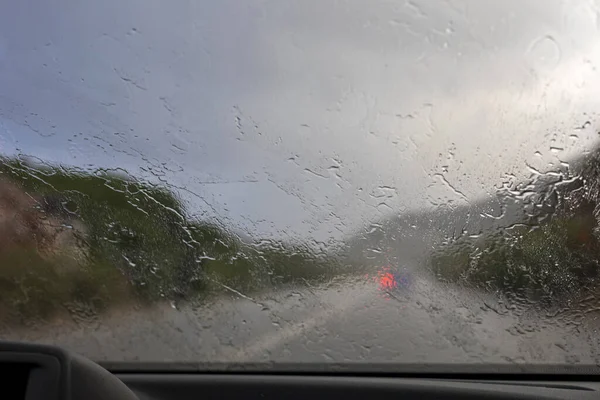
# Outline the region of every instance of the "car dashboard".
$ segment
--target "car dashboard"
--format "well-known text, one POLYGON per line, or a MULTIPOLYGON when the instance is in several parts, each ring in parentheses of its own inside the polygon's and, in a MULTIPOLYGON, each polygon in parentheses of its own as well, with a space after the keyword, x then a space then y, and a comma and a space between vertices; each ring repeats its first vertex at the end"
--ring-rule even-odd
POLYGON ((11 400, 80 400, 190 400, 194 399, 263 400, 328 400, 332 398, 357 399, 420 399, 591 399, 600 397, 600 381, 595 369, 579 369, 547 370, 539 374, 519 373, 509 366, 502 371, 491 372, 482 367, 479 373, 462 373, 458 369, 453 370, 433 367, 421 372, 390 368, 379 371, 362 366, 362 370, 348 366, 330 366, 319 371, 303 370, 301 366, 230 366, 221 366, 213 369, 202 366, 167 364, 106 364, 102 366, 85 358, 58 347, 0 341, 0 372, 2 373, 5 393, 1 398, 11 400))

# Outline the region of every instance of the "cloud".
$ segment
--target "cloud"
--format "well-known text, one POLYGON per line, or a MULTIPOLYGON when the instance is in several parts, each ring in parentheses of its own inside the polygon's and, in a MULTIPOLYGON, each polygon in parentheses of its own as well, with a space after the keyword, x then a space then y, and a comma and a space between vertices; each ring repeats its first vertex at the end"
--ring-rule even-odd
POLYGON ((521 174, 526 160, 547 164, 552 158, 572 156, 595 140, 595 133, 573 130, 588 118, 593 122, 597 105, 598 10, 594 2, 524 1, 487 2, 389 1, 295 2, 245 1, 174 3, 135 0, 119 2, 113 0, 72 5, 65 1, 39 4, 15 3, 0 18, 0 121, 3 151, 20 151, 60 162, 90 167, 122 167, 134 173, 178 187, 196 214, 217 216, 252 232, 322 237, 339 235, 384 214, 461 199, 435 176, 439 174, 470 200, 485 195, 506 173, 521 174), (565 149, 557 154, 549 151, 552 144, 565 149), (536 150, 549 157, 535 159, 536 150))

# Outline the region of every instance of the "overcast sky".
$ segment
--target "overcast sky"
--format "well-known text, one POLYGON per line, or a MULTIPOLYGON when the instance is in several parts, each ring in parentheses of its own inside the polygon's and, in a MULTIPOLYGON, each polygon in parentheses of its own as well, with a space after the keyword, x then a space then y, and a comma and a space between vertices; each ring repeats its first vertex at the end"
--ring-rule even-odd
POLYGON ((578 154, 595 143, 600 105, 600 6, 594 1, 378 1, 155 0, 5 1, 0 20, 0 151, 5 154, 24 153, 55 162, 92 169, 122 167, 133 175, 170 184, 185 198, 192 214, 204 218, 214 217, 256 235, 326 239, 337 238, 386 215, 453 202, 459 204, 486 196, 511 173, 519 180, 531 173, 527 165, 542 169, 578 154))

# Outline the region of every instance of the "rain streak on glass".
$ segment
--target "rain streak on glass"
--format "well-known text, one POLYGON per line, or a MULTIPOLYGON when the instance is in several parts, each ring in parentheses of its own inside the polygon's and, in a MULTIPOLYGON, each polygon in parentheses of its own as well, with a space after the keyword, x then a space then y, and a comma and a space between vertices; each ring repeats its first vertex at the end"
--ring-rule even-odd
POLYGON ((276 2, 229 0, 219 2, 87 1, 77 5, 60 0, 50 3, 11 2, 0 19, 0 338, 62 345, 99 361, 158 361, 303 363, 307 366, 336 362, 435 364, 458 363, 599 364, 600 246, 600 96, 600 3, 592 1, 418 1, 276 2))

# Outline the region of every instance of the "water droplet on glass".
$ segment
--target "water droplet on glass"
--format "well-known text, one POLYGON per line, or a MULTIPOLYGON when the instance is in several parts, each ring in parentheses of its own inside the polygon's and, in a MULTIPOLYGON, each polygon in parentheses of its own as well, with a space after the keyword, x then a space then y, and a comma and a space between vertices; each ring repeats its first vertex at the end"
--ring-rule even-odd
POLYGON ((535 72, 539 73, 551 70, 557 66, 561 59, 561 51, 559 46, 553 36, 549 35, 545 35, 533 41, 528 50, 525 57, 530 68, 535 72))

